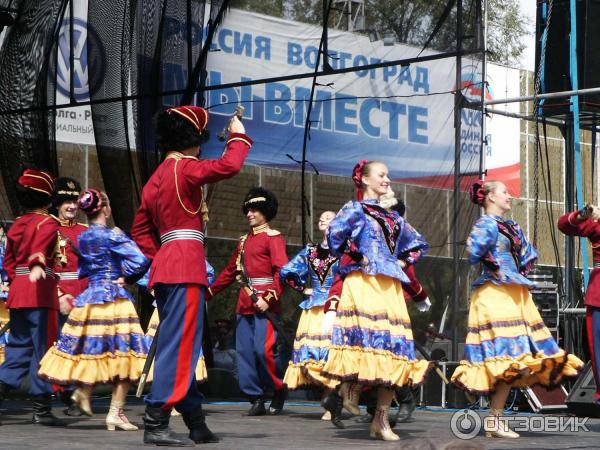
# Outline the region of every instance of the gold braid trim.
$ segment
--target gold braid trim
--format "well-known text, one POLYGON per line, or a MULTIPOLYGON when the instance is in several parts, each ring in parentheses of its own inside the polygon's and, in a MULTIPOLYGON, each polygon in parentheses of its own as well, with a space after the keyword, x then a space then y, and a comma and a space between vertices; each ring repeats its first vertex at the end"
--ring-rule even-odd
POLYGON ((245 244, 246 239, 247 239, 249 234, 244 234, 246 235, 241 236, 239 240, 239 249, 236 260, 236 268, 239 273, 243 273, 242 269, 241 260, 241 259, 243 255, 243 251, 245 244))
POLYGON ((176 189, 176 193, 179 203, 186 213, 190 214, 191 216, 195 216, 202 212, 204 221, 208 221, 208 208, 203 198, 203 190, 201 186, 200 191, 200 195, 201 199, 200 204, 197 209, 193 211, 187 208, 182 199, 180 193, 178 183, 178 179, 177 166, 179 161, 185 157, 181 154, 175 153, 166 157, 169 159, 175 159, 174 170, 175 185, 176 189))

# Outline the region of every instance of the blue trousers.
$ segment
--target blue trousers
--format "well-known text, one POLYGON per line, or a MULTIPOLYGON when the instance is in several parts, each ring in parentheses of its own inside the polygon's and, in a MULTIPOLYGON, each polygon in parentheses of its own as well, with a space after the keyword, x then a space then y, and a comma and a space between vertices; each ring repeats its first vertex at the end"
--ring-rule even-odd
POLYGON ((201 406, 202 394, 198 391, 195 375, 196 366, 202 354, 203 320, 204 312, 204 287, 198 284, 157 284, 154 289, 160 322, 153 376, 153 380, 150 393, 145 397, 145 403, 150 406, 168 409, 174 408, 181 413, 192 412, 201 406))
POLYGON ((596 403, 600 404, 600 379, 599 375, 600 365, 600 308, 590 306, 586 306, 586 323, 589 349, 592 366, 597 389, 594 398, 595 396, 596 403))
POLYGON ((273 326, 265 316, 257 313, 256 315, 237 315, 236 346, 240 388, 244 394, 252 398, 263 397, 265 389, 270 388, 277 390, 283 388, 282 375, 282 365, 276 349, 277 334, 273 326))
POLYGON ((55 341, 57 337, 59 311, 43 308, 9 309, 11 337, 5 348, 5 361, 0 367, 0 382, 16 389, 20 387, 25 377, 29 375, 31 385, 29 393, 33 395, 44 395, 53 393, 53 389, 51 384, 39 378, 37 374, 40 361, 46 352, 55 341))

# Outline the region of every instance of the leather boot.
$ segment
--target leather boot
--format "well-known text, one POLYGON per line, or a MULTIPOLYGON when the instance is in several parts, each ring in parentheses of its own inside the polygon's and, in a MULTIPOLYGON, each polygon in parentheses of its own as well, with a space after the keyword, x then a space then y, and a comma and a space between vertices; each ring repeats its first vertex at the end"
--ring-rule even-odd
POLYGON ((254 398, 256 399, 251 400, 252 405, 247 414, 249 416, 259 416, 266 415, 266 409, 264 404, 264 400, 261 398, 254 398))
MULTIPOLYGON (((0 382, 0 406, 1 406, 9 390, 9 386, 5 384, 2 382, 0 382)), ((0 416, 1 418, 1 414, 0 416)), ((1 426, 1 422, 0 424, 1 426)))
POLYGON ((321 406, 325 409, 330 412, 331 416, 331 422, 338 428, 343 429, 346 427, 341 420, 343 404, 343 399, 335 389, 321 400, 321 406))
POLYGON ((520 437, 520 435, 508 427, 508 424, 505 418, 503 418, 504 413, 503 409, 490 409, 490 414, 485 418, 484 423, 485 436, 488 437, 516 439, 520 437))
POLYGON ((390 418, 390 425, 393 429, 396 421, 400 423, 409 421, 416 407, 416 403, 411 389, 407 387, 402 388, 397 390, 397 397, 399 405, 399 409, 393 424, 390 418))
POLYGON ((139 428, 135 425, 130 423, 127 417, 125 416, 123 408, 124 408, 124 402, 118 400, 112 399, 110 404, 109 411, 106 417, 105 421, 108 431, 114 431, 118 428, 125 431, 135 431, 139 428))
POLYGON ((370 426, 370 436, 373 438, 380 439, 386 441, 393 441, 401 439, 392 430, 389 423, 388 414, 389 409, 394 393, 392 389, 380 387, 377 392, 377 407, 370 426))
POLYGON ((219 442, 218 437, 213 434, 206 424, 204 415, 201 406, 191 413, 183 413, 182 416, 184 422, 190 431, 189 438, 197 444, 204 443, 215 443, 219 442))
POLYGON ((285 401, 287 397, 287 387, 283 387, 283 388, 275 391, 273 398, 269 406, 269 413, 272 415, 278 415, 282 411, 285 401))
POLYGON ((51 397, 50 393, 45 395, 33 396, 33 406, 34 412, 32 418, 32 423, 41 425, 62 427, 66 426, 66 423, 52 414, 51 407, 51 397))
POLYGON ((143 440, 144 444, 163 446, 186 447, 195 445, 194 441, 183 435, 174 433, 169 429, 170 410, 165 410, 161 408, 146 406, 144 421, 145 428, 143 440))
POLYGON ((63 410, 63 413, 68 416, 75 417, 79 417, 83 415, 83 413, 79 407, 73 403, 72 397, 73 391, 69 390, 64 390, 59 393, 59 398, 63 404, 67 406, 67 408, 63 410))
POLYGON ((343 408, 349 412, 354 415, 360 415, 360 410, 358 404, 360 395, 361 387, 358 383, 350 383, 346 382, 341 384, 340 390, 340 394, 343 399, 343 408))

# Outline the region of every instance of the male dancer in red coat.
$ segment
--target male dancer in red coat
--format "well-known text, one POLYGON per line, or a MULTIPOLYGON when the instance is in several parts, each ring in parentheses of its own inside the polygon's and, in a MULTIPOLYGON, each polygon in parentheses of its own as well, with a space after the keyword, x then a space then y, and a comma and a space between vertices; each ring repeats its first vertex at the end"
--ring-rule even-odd
POLYGON ((59 307, 55 274, 52 270, 57 239, 58 223, 56 219, 49 215, 47 209, 50 204, 54 186, 52 177, 47 173, 30 167, 21 173, 16 186, 17 198, 22 207, 26 210, 25 214, 17 218, 8 233, 4 267, 10 281, 9 295, 6 304, 10 314, 11 334, 5 350, 5 361, 0 367, 0 401, 3 400, 9 388, 19 388, 24 378, 29 375, 34 409, 32 420, 34 424, 61 426, 65 424, 51 413, 51 402, 52 386, 38 377, 37 373, 40 360, 57 337, 59 307))
POLYGON ((600 209, 596 206, 588 206, 582 210, 568 213, 560 217, 558 223, 559 230, 565 234, 571 236, 587 237, 592 246, 593 260, 593 267, 587 289, 584 302, 586 306, 586 324, 588 339, 588 343, 597 390, 594 396, 596 403, 600 404, 600 281, 600 209))
POLYGON ((270 414, 277 414, 282 410, 286 395, 286 390, 282 380, 282 366, 276 350, 277 334, 271 322, 262 313, 268 309, 276 315, 280 314, 279 300, 284 287, 279 278, 279 271, 288 262, 285 241, 280 232, 269 227, 269 222, 276 216, 278 205, 277 200, 273 193, 257 186, 249 191, 242 205, 242 209, 248 220, 251 230, 240 238, 237 248, 224 269, 209 288, 209 296, 212 297, 231 284, 239 277, 253 289, 258 297, 256 304, 252 301, 248 287, 240 289, 237 303, 236 348, 240 387, 243 393, 247 395, 252 405, 247 415, 254 416, 267 414, 264 404, 265 387, 274 389, 274 396, 269 408, 270 414))
POLYGON ((154 290, 160 321, 160 329, 154 366, 154 378, 150 392, 145 398, 146 406, 144 444, 187 446, 196 443, 218 441, 205 424, 201 404, 202 397, 196 386, 195 369, 202 352, 203 319, 205 290, 208 285, 206 272, 203 227, 203 185, 231 177, 239 173, 253 140, 246 136, 244 126, 237 118, 231 119, 226 153, 218 160, 201 160, 197 158, 209 115, 203 108, 192 106, 179 106, 158 114, 155 121, 157 144, 167 155, 143 189, 141 205, 136 214, 131 235, 146 256, 153 260, 150 273, 149 288, 154 290), (186 424, 190 430, 189 439, 172 433, 168 428, 170 414, 173 407, 181 413, 186 424))
MULTIPOLYGON (((88 282, 86 278, 80 279, 78 275, 78 263, 77 244, 79 235, 88 229, 87 225, 77 222, 78 205, 77 201, 81 191, 81 186, 76 180, 68 177, 60 177, 54 180, 55 187, 52 204, 59 222, 58 241, 58 252, 55 262, 54 271, 58 277, 58 295, 60 312, 59 321, 59 330, 66 321, 69 313, 73 307, 74 299, 87 288, 88 282)), ((64 413, 70 416, 81 416, 83 412, 71 401, 72 389, 65 389, 60 394, 60 398, 68 407, 64 413)))

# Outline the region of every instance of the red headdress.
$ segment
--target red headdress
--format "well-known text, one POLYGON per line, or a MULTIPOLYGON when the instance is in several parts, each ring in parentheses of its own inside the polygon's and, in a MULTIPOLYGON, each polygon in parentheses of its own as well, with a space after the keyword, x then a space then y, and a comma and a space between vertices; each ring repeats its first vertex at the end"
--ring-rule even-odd
POLYGON ((483 206, 485 198, 484 185, 484 181, 480 179, 473 183, 470 188, 469 193, 470 198, 472 202, 480 206, 483 206))
POLYGON ((165 110, 169 113, 174 113, 181 116, 194 126, 195 129, 200 133, 206 128, 208 121, 208 113, 204 108, 196 106, 191 105, 179 106, 165 110))
POLYGON ((35 169, 25 169, 18 179, 18 184, 26 188, 34 190, 50 196, 52 196, 54 189, 54 183, 51 175, 43 171, 35 169))
POLYGON ((362 174, 364 166, 370 161, 366 160, 361 160, 354 166, 353 170, 352 179, 356 189, 356 194, 357 200, 361 201, 363 199, 362 184, 362 174))

